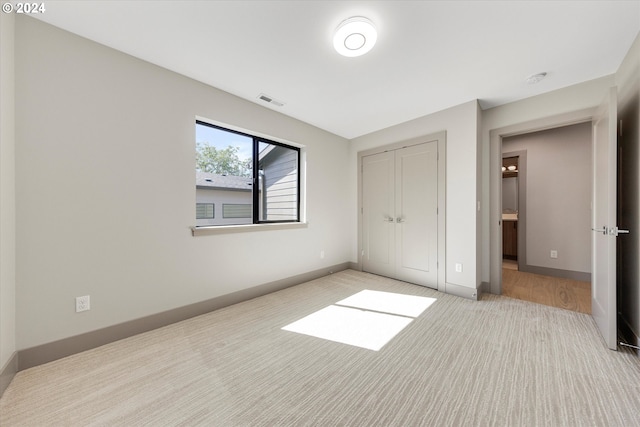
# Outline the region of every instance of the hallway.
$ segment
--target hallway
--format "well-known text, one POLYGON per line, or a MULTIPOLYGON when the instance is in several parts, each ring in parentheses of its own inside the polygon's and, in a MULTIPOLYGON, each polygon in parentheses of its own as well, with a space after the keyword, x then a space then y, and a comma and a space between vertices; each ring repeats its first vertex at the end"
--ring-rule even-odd
POLYGON ((540 275, 518 271, 506 263, 503 265, 502 288, 502 295, 518 299, 588 314, 591 314, 591 283, 580 281, 540 275))

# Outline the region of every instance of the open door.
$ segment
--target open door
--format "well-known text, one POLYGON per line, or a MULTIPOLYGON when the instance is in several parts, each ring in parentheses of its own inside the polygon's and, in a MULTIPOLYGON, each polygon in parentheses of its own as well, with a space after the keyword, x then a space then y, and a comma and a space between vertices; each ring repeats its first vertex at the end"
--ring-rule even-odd
POLYGON ((616 223, 617 129, 617 89, 612 87, 593 118, 592 148, 593 175, 592 236, 592 315, 608 347, 613 350, 617 350, 616 275, 616 238, 618 231, 616 223))

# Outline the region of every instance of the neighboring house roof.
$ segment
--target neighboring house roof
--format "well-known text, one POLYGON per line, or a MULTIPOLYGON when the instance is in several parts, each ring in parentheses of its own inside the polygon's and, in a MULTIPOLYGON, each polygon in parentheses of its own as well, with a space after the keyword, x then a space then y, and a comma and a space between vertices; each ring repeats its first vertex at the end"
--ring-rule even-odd
POLYGON ((267 146, 260 151, 259 156, 259 160, 261 161, 268 157, 270 153, 274 151, 274 150, 277 146, 272 144, 268 144, 267 146))
POLYGON ((226 175, 221 175, 210 173, 200 172, 196 172, 196 188, 207 189, 219 189, 241 191, 251 191, 252 187, 252 178, 226 175))

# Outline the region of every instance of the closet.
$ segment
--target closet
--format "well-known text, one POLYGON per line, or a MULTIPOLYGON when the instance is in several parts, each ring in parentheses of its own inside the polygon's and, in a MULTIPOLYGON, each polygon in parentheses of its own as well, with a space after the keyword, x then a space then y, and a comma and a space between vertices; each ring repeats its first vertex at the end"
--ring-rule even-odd
POLYGON ((438 289, 438 141, 436 140, 363 156, 361 164, 362 202, 362 266, 364 271, 438 289))

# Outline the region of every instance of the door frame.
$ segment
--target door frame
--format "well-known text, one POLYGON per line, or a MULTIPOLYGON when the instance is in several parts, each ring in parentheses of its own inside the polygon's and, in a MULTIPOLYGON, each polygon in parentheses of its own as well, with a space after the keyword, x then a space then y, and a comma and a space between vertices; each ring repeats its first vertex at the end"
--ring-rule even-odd
POLYGON ((362 159, 366 156, 403 148, 430 142, 437 141, 438 153, 437 166, 438 164, 438 201, 437 232, 438 236, 437 243, 437 255, 438 259, 437 278, 437 291, 446 292, 446 172, 446 131, 442 131, 436 133, 409 139, 357 152, 357 160, 358 164, 357 177, 358 205, 357 226, 358 236, 357 267, 359 271, 363 271, 363 223, 362 218, 363 214, 362 171, 363 170, 362 159))
POLYGON ((591 122, 598 107, 594 107, 529 121, 500 128, 490 130, 490 163, 489 167, 490 181, 490 209, 489 214, 490 230, 490 293, 502 295, 502 188, 501 184, 502 174, 501 168, 502 164, 502 138, 556 128, 587 122, 591 122))

